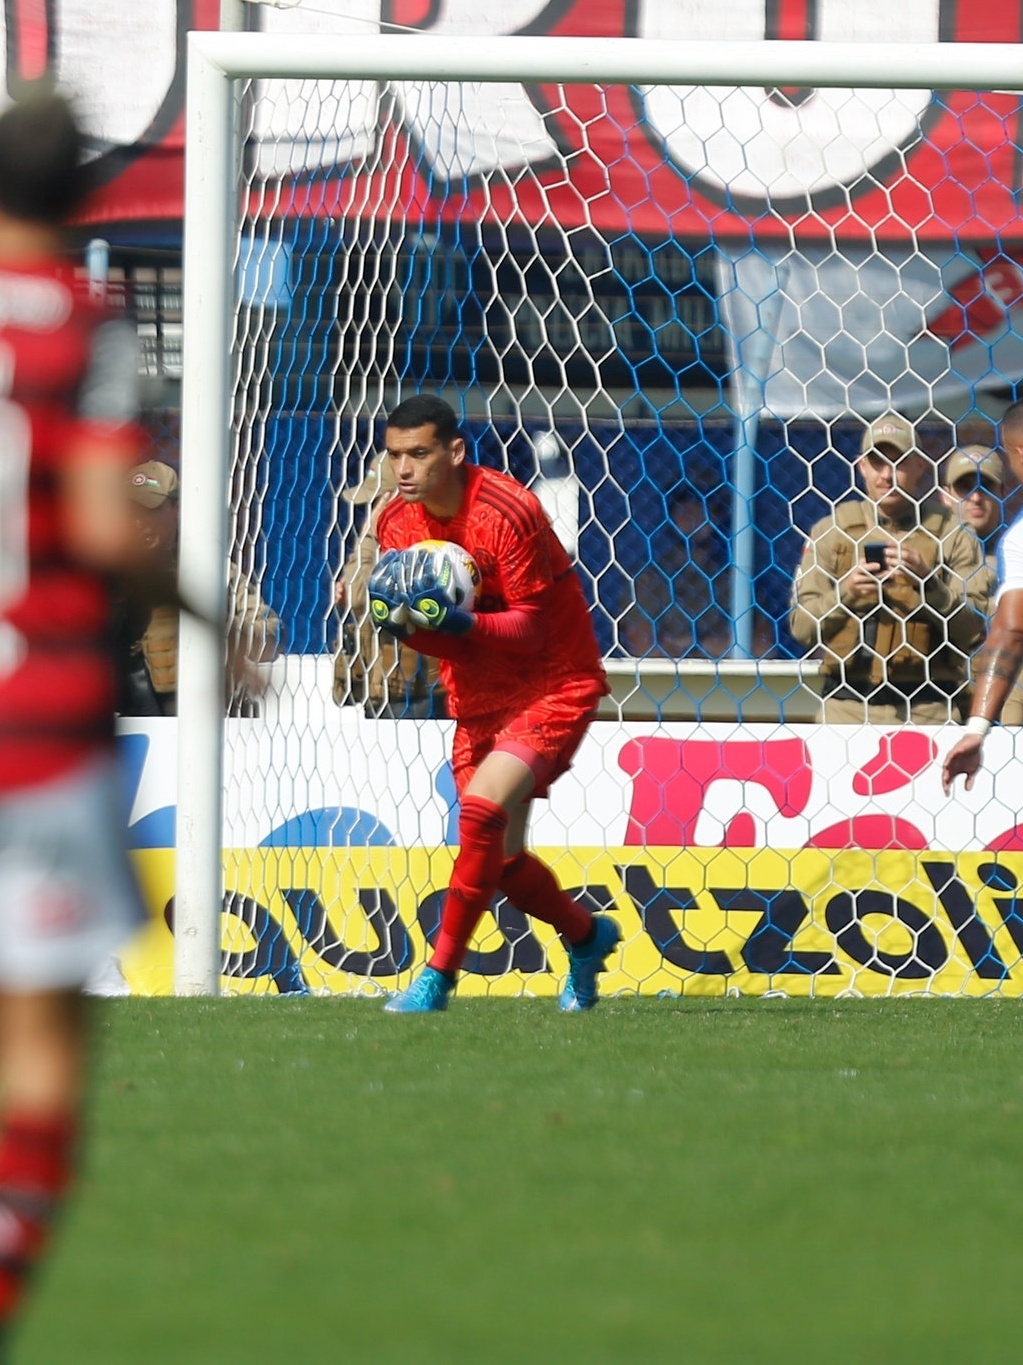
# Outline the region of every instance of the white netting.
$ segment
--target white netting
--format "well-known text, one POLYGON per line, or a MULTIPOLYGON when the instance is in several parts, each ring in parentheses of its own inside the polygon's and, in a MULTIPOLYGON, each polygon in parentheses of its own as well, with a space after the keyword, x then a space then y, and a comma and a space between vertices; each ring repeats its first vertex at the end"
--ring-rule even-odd
MULTIPOLYGON (((1017 993, 1021 983, 1011 730, 991 737, 988 775, 969 796, 941 797, 939 756, 956 732, 917 724, 816 725, 819 654, 790 631, 790 590, 808 532, 853 492, 863 424, 890 407, 912 419, 921 448, 936 462, 965 440, 989 443, 1023 353, 989 276, 1018 270, 1002 181, 977 182, 977 127, 1018 104, 1016 96, 804 87, 726 86, 491 80, 393 80, 311 72, 306 77, 233 82, 239 145, 234 243, 232 554, 282 620, 285 648, 258 719, 228 721, 225 785, 230 988, 265 990, 394 988, 423 960, 453 856, 450 730, 432 679, 413 663, 377 658, 348 569, 345 603, 335 607, 335 581, 360 544, 371 503, 345 498, 371 477, 387 409, 418 390, 439 393, 457 409, 473 457, 537 487, 578 563, 615 688, 570 772, 537 809, 531 838, 568 888, 619 916, 626 942, 608 990, 1017 993)), ((553 993, 565 966, 556 938, 500 902, 474 942, 463 991, 553 993)), ((960 670, 968 646, 931 633, 921 674, 870 685, 955 696, 930 656, 948 642, 960 670)), ((924 580, 945 582, 944 561, 926 565, 924 580)))

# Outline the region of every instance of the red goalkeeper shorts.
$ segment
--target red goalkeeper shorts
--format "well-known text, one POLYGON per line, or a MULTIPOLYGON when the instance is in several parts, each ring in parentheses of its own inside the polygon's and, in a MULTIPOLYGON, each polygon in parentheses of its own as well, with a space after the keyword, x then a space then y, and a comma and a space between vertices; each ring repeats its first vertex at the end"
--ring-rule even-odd
POLYGON ((523 759, 532 770, 536 779, 532 797, 546 797, 552 782, 567 770, 606 690, 599 681, 588 679, 570 679, 556 692, 545 694, 523 709, 469 716, 458 721, 453 741, 452 764, 457 790, 461 796, 484 757, 495 751, 509 752, 523 759))

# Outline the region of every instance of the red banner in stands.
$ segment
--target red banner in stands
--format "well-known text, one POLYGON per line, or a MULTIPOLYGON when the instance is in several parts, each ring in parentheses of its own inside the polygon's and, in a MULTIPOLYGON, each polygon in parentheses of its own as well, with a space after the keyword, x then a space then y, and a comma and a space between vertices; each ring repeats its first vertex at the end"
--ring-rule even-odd
MULTIPOLYGON (((361 100, 363 126, 375 137, 415 145, 429 177, 402 187, 430 216, 432 185, 450 174, 465 192, 460 210, 535 221, 553 211, 566 228, 585 219, 600 229, 719 239, 783 236, 795 228, 803 239, 870 236, 897 243, 913 231, 919 240, 1021 238, 1015 191, 1020 181, 1020 100, 1014 96, 959 93, 938 99, 928 91, 769 90, 615 89, 605 98, 590 87, 529 87, 510 82, 491 109, 484 89, 471 118, 444 147, 422 88, 406 84, 389 103, 391 125, 382 129, 373 100, 361 100), (527 162, 538 172, 517 182, 534 188, 517 199, 515 174, 494 176, 504 193, 482 187, 493 170, 520 171, 527 162), (577 156, 581 127, 588 128, 590 156, 577 156)), ((91 224, 181 221, 183 184, 184 37, 187 29, 217 27, 219 0, 108 0, 103 6, 72 0, 59 7, 8 5, 3 23, 9 89, 48 70, 76 94, 96 134, 102 184, 85 218, 91 224)), ((342 16, 311 8, 252 6, 254 21, 273 31, 341 35, 401 25, 446 34, 494 35, 520 33, 703 40, 790 37, 909 42, 1020 42, 1023 20, 1015 0, 966 7, 948 1, 820 0, 814 5, 729 0, 681 5, 668 0, 450 0, 353 0, 342 16)), ((332 178, 345 159, 335 109, 296 116, 293 107, 266 119, 263 170, 324 176, 328 188, 314 203, 306 194, 300 212, 331 212, 365 199, 357 177, 332 178)))

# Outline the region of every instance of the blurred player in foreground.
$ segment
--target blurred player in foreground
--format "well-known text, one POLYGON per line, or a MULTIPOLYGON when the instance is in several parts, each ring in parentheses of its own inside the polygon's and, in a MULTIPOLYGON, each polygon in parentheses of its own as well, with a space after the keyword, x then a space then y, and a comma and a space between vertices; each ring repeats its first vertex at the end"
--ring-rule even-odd
MULTIPOLYGON (((970 790, 981 766, 983 739, 999 718, 1023 667, 1023 516, 1022 512, 1006 530, 998 545, 998 586, 994 612, 985 642, 974 660, 975 687, 970 716, 966 722, 964 735, 945 756, 942 773, 944 789, 947 795, 957 775, 964 775, 966 789, 970 790)), ((1001 443, 1017 481, 1023 481, 1023 403, 1014 403, 1002 418, 1001 443)))
POLYGON ((82 984, 141 920, 141 906, 125 850, 124 819, 113 753, 114 672, 108 641, 114 576, 123 573, 141 590, 150 579, 125 492, 127 470, 139 458, 135 416, 138 367, 133 329, 80 296, 62 251, 62 225, 84 192, 81 133, 67 104, 57 95, 34 93, 0 115, 0 374, 3 438, 0 442, 0 1339, 13 1320, 74 1174, 86 1068, 87 1036, 82 984))
POLYGON ((537 497, 510 476, 466 462, 466 448, 453 409, 440 399, 421 395, 403 402, 389 415, 385 448, 399 493, 379 514, 377 530, 382 556, 369 584, 374 616, 419 651, 439 657, 451 713, 457 720, 451 760, 460 800, 459 847, 430 962, 408 988, 388 1001, 387 1010, 402 1013, 444 1010, 474 930, 498 891, 525 913, 553 925, 567 942, 570 973, 558 1005, 569 1012, 590 1008, 597 1001, 597 979, 621 934, 611 917, 592 914, 561 889, 551 870, 524 847, 531 806, 567 768, 608 688, 588 610, 577 575, 537 497), (464 611, 440 592, 428 558, 399 555, 425 538, 452 541, 473 555, 481 576, 473 612, 464 611), (441 615, 428 630, 416 603, 427 598, 441 601, 441 615))

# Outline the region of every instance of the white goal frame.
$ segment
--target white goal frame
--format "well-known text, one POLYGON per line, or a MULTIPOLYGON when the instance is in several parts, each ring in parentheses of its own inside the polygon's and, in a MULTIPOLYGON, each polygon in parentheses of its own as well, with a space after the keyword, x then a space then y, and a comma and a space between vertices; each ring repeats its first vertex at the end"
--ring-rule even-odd
MULTIPOLYGON (((310 78, 455 81, 488 80, 582 84, 652 84, 798 86, 1019 92, 1023 88, 1020 46, 1013 44, 891 44, 808 42, 690 42, 626 38, 371 36, 334 40, 254 33, 192 32, 188 34, 184 272, 180 578, 183 591, 216 618, 224 615, 231 410, 230 328, 235 298, 230 237, 236 197, 232 81, 254 79, 310 78)), ((190 617, 182 618, 180 643, 175 911, 175 992, 182 995, 216 995, 219 989, 222 886, 222 646, 190 617)))

